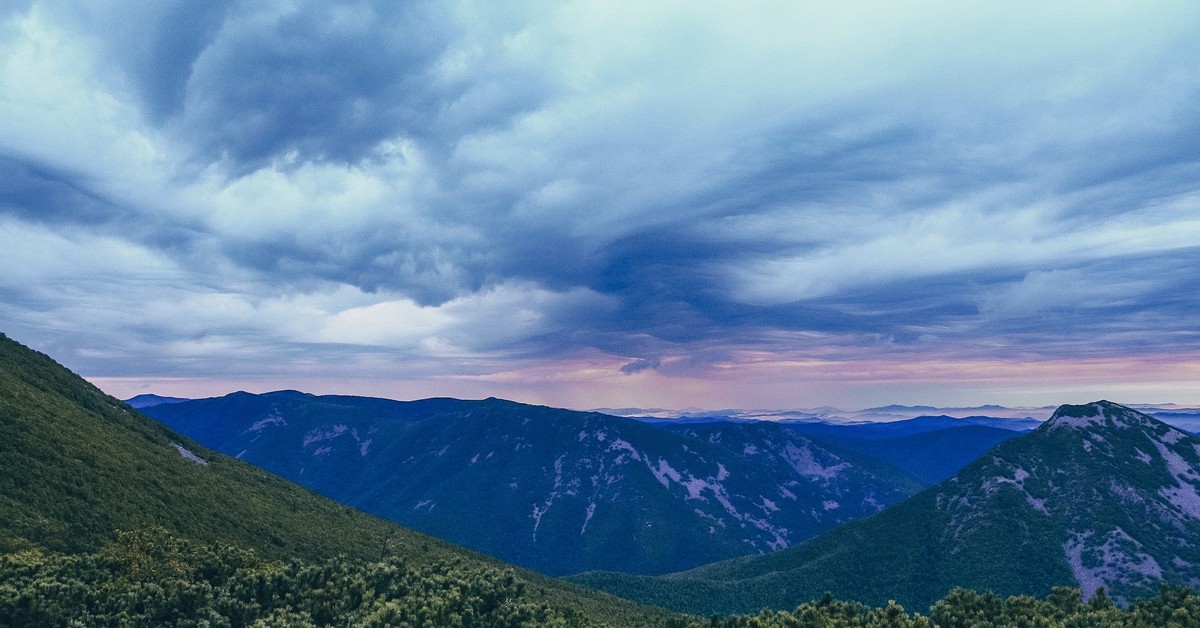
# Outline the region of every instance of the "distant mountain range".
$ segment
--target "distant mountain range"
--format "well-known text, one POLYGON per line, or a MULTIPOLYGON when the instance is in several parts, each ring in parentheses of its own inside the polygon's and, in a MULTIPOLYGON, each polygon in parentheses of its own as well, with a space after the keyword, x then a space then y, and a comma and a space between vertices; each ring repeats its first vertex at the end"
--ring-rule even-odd
POLYGON ((1062 406, 1034 432, 1003 442, 947 480, 875 516, 846 525, 794 547, 763 556, 743 557, 657 578, 611 573, 583 574, 574 580, 633 599, 704 614, 792 607, 825 592, 875 605, 894 599, 910 608, 925 608, 956 585, 998 593, 1046 595, 1053 585, 1075 585, 1088 597, 1103 586, 1117 601, 1147 596, 1163 582, 1200 586, 1200 439, 1128 407, 1104 401, 1080 406, 1062 406))
POLYGON ((344 503, 544 573, 567 574, 596 568, 641 573, 663 573, 735 556, 782 549, 838 525, 871 514, 920 490, 926 484, 903 469, 834 442, 815 439, 780 423, 715 423, 693 432, 667 429, 624 418, 493 400, 432 399, 408 402, 356 397, 321 396, 287 391, 258 395, 238 393, 224 397, 147 406, 144 412, 202 443, 297 482, 344 503))
MULTIPOLYGON (((758 409, 682 410, 623 408, 599 409, 595 411, 652 422, 659 421, 672 421, 693 422, 754 420, 777 421, 818 421, 842 424, 867 422, 882 423, 909 419, 922 416, 945 416, 960 418, 985 416, 994 418, 1046 420, 1052 413, 1055 407, 1013 408, 991 404, 971 407, 945 407, 892 405, 855 410, 845 410, 828 406, 816 408, 785 410, 758 409)), ((1162 407, 1167 410, 1178 409, 1171 404, 1162 407)))
POLYGON ((124 401, 133 408, 138 409, 160 405, 188 401, 189 399, 185 398, 161 396, 153 394, 141 394, 124 401))
MULTIPOLYGON (((699 410, 694 409, 682 410, 623 408, 595 410, 609 414, 628 417, 652 423, 692 423, 720 421, 751 421, 812 422, 845 425, 868 423, 892 423, 920 417, 946 417, 960 419, 973 419, 984 418, 1004 421, 991 423, 993 427, 1009 428, 1008 420, 1018 420, 1019 429, 1032 429, 1052 415, 1057 406, 1033 407, 1009 407, 992 404, 967 407, 950 407, 891 405, 854 410, 826 407, 790 410, 745 409, 699 410)), ((1200 432, 1200 408, 1168 404, 1129 404, 1130 407, 1187 431, 1200 432)))

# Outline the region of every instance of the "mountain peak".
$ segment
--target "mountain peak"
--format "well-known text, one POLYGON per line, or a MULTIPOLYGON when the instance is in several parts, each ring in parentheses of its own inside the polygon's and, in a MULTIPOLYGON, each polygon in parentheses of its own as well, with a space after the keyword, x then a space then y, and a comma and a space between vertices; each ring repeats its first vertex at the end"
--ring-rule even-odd
MULTIPOLYGON (((1057 585, 1076 585, 1087 599, 1101 589, 1121 603, 1151 595, 1164 583, 1196 585, 1200 574, 1200 439, 1126 406, 1103 400, 1086 404, 1061 406, 1046 423, 1027 435, 1006 440, 944 482, 877 515, 840 527, 781 552, 709 565, 655 582, 662 589, 636 599, 677 605, 682 598, 709 613, 765 607, 791 607, 824 591, 878 605, 891 598, 908 607, 925 607, 956 586, 994 591, 997 595, 1042 594, 1057 585)), ((607 585, 598 579, 580 579, 583 583, 607 585)))
POLYGON ((1084 429, 1089 431, 1102 428, 1119 429, 1127 429, 1131 428, 1156 430, 1161 425, 1166 426, 1156 419, 1131 408, 1105 400, 1101 400, 1081 405, 1061 405, 1046 423, 1046 430, 1066 428, 1084 429))

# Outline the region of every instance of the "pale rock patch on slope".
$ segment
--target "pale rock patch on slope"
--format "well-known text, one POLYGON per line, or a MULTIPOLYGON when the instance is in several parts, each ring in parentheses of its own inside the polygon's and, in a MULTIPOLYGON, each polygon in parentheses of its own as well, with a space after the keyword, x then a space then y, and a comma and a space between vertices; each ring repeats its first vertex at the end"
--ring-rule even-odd
POLYGON ((596 507, 597 506, 595 502, 590 502, 587 507, 583 524, 580 531, 580 535, 583 536, 586 532, 588 524, 595 513, 596 507))
POLYGON ((1131 486, 1120 484, 1114 480, 1110 482, 1109 488, 1112 493, 1120 498, 1124 503, 1142 503, 1145 501, 1140 491, 1131 486))
POLYGON ((783 450, 783 457, 796 472, 804 477, 825 480, 831 480, 839 476, 840 472, 847 469, 850 465, 831 455, 836 462, 832 464, 824 464, 816 457, 807 445, 798 447, 790 442, 783 450))
POLYGON ((1052 429, 1067 427, 1085 429, 1093 426, 1104 425, 1105 418, 1101 410, 1097 409, 1096 414, 1087 416, 1061 416, 1054 418, 1051 424, 1052 429))
POLYGON ((611 443, 606 451, 611 452, 617 452, 621 451, 628 452, 630 458, 635 461, 641 461, 641 455, 635 447, 629 442, 619 438, 615 438, 611 443))
POLYGON ((287 424, 286 420, 279 414, 277 409, 267 416, 255 422, 247 431, 252 432, 257 432, 262 430, 271 425, 286 426, 287 424))
POLYGON ((305 434, 302 445, 306 447, 314 443, 334 439, 349 431, 349 426, 342 424, 338 424, 312 430, 305 434))
POLYGON ((180 445, 172 442, 173 447, 176 449, 180 456, 185 459, 200 465, 208 465, 207 461, 180 445))
POLYGON ((659 458, 657 467, 653 466, 648 459, 644 461, 654 476, 665 488, 669 488, 671 482, 680 483, 681 479, 680 473, 673 468, 666 460, 659 458))
POLYGON ((999 476, 987 480, 984 485, 985 495, 991 495, 1001 485, 1008 485, 1012 486, 1022 493, 1027 503, 1036 510, 1046 515, 1050 514, 1045 504, 1045 500, 1033 496, 1025 486, 1025 482, 1030 476, 1029 472, 1022 468, 1009 466, 1013 471, 1013 477, 999 476))
POLYGON ((1068 563, 1085 599, 1090 599, 1100 587, 1111 590, 1113 584, 1151 584, 1162 579, 1162 569, 1153 557, 1142 551, 1143 545, 1131 537, 1121 528, 1117 527, 1095 541, 1096 532, 1092 530, 1077 531, 1071 530, 1063 548, 1068 563))
MULTIPOLYGON (((734 505, 725 486, 722 482, 730 476, 724 465, 718 464, 718 471, 716 475, 705 478, 697 477, 689 473, 685 475, 676 472, 667 465, 674 475, 663 474, 659 481, 669 478, 682 486, 687 492, 686 499, 707 501, 706 492, 711 495, 730 517, 744 525, 749 525, 768 534, 771 538, 765 542, 772 551, 789 547, 788 529, 773 525, 765 518, 757 517, 749 513, 742 513, 734 505)), ((756 505, 764 510, 764 516, 779 510, 775 503, 763 498, 762 503, 756 505)), ((660 468, 665 462, 660 459, 660 468)), ((755 545, 754 541, 750 541, 751 545, 755 545)))
POLYGON ((1200 483, 1200 474, 1180 455, 1169 448, 1165 442, 1155 439, 1153 443, 1158 450, 1175 482, 1175 486, 1167 486, 1159 489, 1159 494, 1167 500, 1170 504, 1189 517, 1194 518, 1200 518, 1200 493, 1197 489, 1197 483, 1200 483))
POLYGON ((537 539, 537 532, 543 517, 560 497, 567 496, 574 496, 578 494, 579 484, 578 478, 574 478, 565 483, 563 477, 565 454, 560 454, 553 463, 554 471, 553 485, 550 493, 545 500, 538 504, 533 505, 531 515, 534 523, 532 533, 532 538, 535 543, 537 539))
POLYGON ((1186 434, 1176 429, 1173 428, 1160 437, 1162 441, 1168 444, 1176 444, 1188 436, 1186 434))

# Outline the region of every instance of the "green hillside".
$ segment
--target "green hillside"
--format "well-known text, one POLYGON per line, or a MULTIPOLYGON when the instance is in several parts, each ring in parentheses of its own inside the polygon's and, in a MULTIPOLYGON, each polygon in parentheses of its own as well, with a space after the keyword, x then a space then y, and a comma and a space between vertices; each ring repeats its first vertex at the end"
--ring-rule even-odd
POLYGON ((478 591, 498 590, 508 609, 483 608, 488 612, 543 608, 544 616, 529 615, 526 620, 535 624, 554 616, 581 625, 663 624, 669 615, 522 570, 352 510, 236 460, 207 449, 141 415, 44 356, 0 335, 0 552, 4 557, 0 587, 41 573, 54 582, 76 582, 78 587, 49 596, 62 602, 80 593, 78 578, 100 578, 92 590, 111 585, 127 592, 147 583, 163 590, 163 582, 188 583, 199 578, 212 596, 230 560, 258 566, 238 573, 275 574, 283 571, 325 570, 402 569, 418 585, 406 594, 426 601, 461 597, 463 603, 483 598, 469 596, 471 582, 478 591), (209 561, 211 569, 194 572, 209 561), (126 580, 107 582, 123 573, 126 580))
POLYGON ((801 545, 766 555, 734 559, 658 578, 594 572, 573 579, 636 600, 699 613, 753 612, 761 608, 787 609, 828 592, 835 597, 881 606, 894 599, 909 608, 925 609, 956 586, 1003 595, 1047 595, 1054 585, 1077 586, 1087 598, 1103 587, 1119 601, 1147 598, 1163 583, 1200 583, 1200 440, 1136 411, 1106 401, 1082 406, 1062 406, 1051 420, 1030 434, 999 445, 952 478, 873 517, 838 528, 801 545))

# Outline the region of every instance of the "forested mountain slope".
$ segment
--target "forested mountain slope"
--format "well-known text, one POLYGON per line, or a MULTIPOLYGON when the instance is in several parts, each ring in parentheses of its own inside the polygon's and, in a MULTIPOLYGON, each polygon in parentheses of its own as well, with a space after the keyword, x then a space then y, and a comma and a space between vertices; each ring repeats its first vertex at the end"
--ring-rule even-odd
POLYGON ((788 608, 829 591, 836 597, 880 605, 893 598, 910 608, 924 608, 956 586, 1013 594, 1046 595, 1054 585, 1078 585, 1088 597, 1102 586, 1119 601, 1148 596, 1164 582, 1194 586, 1200 582, 1200 440, 1137 411, 1105 401, 1079 406, 1061 406, 1051 419, 1030 434, 1003 443, 952 478, 876 516, 838 528, 798 546, 763 556, 739 558, 652 579, 609 573, 583 574, 575 580, 631 598, 700 613, 750 611, 763 607, 788 608))
MULTIPOLYGON (((15 587, 35 573, 48 574, 46 580, 34 580, 29 589, 5 588, 6 610, 32 613, 48 604, 69 604, 62 614, 34 615, 29 621, 54 624, 86 616, 85 593, 106 601, 105 587, 144 603, 147 592, 198 581, 197 588, 181 588, 201 597, 181 597, 182 609, 213 593, 213 580, 228 576, 221 566, 246 561, 262 567, 266 583, 290 563, 298 569, 342 568, 356 573, 371 561, 383 561, 392 572, 410 574, 414 589, 392 593, 426 604, 442 600, 453 613, 459 601, 492 599, 471 593, 498 591, 500 596, 476 610, 485 614, 542 608, 540 617, 589 624, 663 623, 665 614, 511 567, 450 544, 361 513, 256 468, 203 447, 108 396, 47 357, 0 335, 0 552, 5 580, 15 587), (201 559, 188 563, 195 546, 227 548, 213 553, 211 569, 201 559), (117 542, 121 532, 142 540, 138 543, 117 542), (60 590, 48 584, 56 581, 77 583, 60 590)), ((287 598, 279 598, 288 613, 287 598)))

